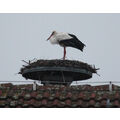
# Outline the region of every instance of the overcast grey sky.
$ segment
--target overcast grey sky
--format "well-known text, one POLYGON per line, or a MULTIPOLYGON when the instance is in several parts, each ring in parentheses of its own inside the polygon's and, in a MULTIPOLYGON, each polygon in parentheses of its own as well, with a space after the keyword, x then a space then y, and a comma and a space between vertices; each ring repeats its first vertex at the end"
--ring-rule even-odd
POLYGON ((54 29, 59 32, 65 32, 75 34, 82 42, 86 44, 86 46, 83 53, 77 49, 71 48, 67 48, 67 59, 75 60, 79 60, 85 62, 89 64, 94 64, 97 68, 101 69, 97 72, 101 75, 100 77, 94 74, 92 79, 87 80, 90 81, 119 81, 120 75, 120 53, 119 55, 120 47, 120 14, 64 14, 25 14, 0 14, 0 59, 0 81, 21 81, 26 80, 20 75, 15 75, 20 69, 24 63, 20 60, 27 60, 25 61, 31 60, 35 58, 40 59, 59 59, 63 57, 63 48, 57 45, 52 45, 48 42, 46 40, 54 29))

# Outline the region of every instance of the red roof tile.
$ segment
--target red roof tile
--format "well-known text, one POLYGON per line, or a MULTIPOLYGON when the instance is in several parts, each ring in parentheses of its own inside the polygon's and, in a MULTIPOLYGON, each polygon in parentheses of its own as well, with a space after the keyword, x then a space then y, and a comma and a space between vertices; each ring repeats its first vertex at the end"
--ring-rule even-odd
POLYGON ((46 106, 48 105, 48 103, 47 99, 42 99, 41 104, 41 105, 46 106))
POLYGON ((113 102, 113 106, 116 107, 120 107, 120 104, 118 100, 116 100, 113 102))

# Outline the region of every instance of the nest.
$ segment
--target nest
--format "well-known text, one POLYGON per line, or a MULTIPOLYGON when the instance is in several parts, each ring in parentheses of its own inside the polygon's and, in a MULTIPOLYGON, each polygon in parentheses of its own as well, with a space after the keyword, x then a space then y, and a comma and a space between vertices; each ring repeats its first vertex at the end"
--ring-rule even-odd
POLYGON ((37 67, 46 67, 44 66, 49 67, 73 67, 78 68, 85 69, 93 73, 96 73, 97 75, 97 70, 99 70, 99 68, 97 68, 96 70, 95 65, 89 65, 86 63, 80 61, 70 60, 60 60, 56 59, 52 60, 47 60, 39 59, 41 60, 37 60, 34 62, 30 62, 32 61, 26 62, 27 61, 22 60, 26 63, 27 63, 27 65, 23 65, 23 66, 20 70, 19 74, 22 74, 24 70, 37 67))

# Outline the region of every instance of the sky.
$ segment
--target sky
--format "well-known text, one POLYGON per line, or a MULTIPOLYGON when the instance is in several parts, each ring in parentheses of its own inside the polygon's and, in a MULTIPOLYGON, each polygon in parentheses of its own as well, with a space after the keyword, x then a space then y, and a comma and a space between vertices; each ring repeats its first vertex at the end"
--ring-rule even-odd
POLYGON ((91 65, 95 65, 96 67, 101 69, 97 73, 101 75, 99 76, 93 73, 93 77, 85 82, 102 82, 111 81, 115 82, 116 81, 120 82, 120 73, 119 69, 120 63, 120 55, 119 53, 120 49, 119 44, 120 46, 120 14, 109 14, 81 13, 76 14, 58 13, 54 14, 46 13, 38 13, 28 14, 24 13, 20 14, 16 13, 17 14, 9 14, 0 14, 0 66, 1 68, 0 81, 26 81, 22 76, 17 74, 20 70, 21 66, 26 64, 22 60, 28 61, 34 59, 34 58, 39 59, 61 59, 63 56, 63 48, 57 45, 51 45, 51 43, 46 40, 50 35, 53 30, 55 30, 58 32, 64 32, 71 33, 77 36, 82 42, 86 44, 84 51, 82 52, 77 49, 68 47, 67 50, 67 59, 72 60, 77 60, 85 62, 91 65))

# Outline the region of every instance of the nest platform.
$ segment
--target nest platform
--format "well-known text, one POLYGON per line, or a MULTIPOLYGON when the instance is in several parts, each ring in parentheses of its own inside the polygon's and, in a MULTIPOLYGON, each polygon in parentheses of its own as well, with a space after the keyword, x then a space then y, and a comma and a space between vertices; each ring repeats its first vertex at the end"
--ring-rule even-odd
POLYGON ((45 85, 50 84, 56 84, 69 85, 74 81, 86 80, 90 78, 92 78, 92 74, 95 73, 97 73, 96 69, 90 65, 87 64, 79 61, 65 60, 37 60, 36 62, 30 63, 22 68, 21 68, 20 72, 24 78, 29 79, 42 81, 40 82, 45 85))

